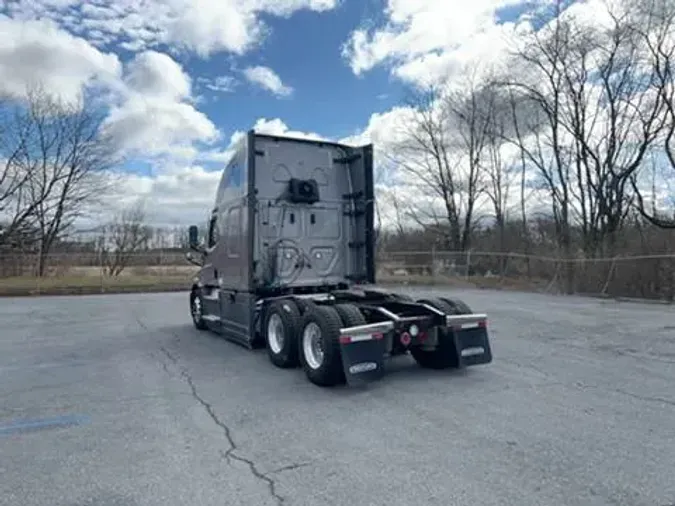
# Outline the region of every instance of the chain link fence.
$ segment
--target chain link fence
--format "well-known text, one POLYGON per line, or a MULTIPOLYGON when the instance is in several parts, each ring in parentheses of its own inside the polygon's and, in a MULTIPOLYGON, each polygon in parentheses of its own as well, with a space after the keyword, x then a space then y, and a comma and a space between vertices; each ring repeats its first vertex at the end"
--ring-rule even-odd
MULTIPOLYGON (((660 300, 672 302, 675 297, 675 254, 591 259, 576 258, 567 260, 555 257, 481 251, 456 252, 431 249, 427 251, 382 251, 377 254, 377 278, 379 283, 434 285, 524 290, 548 293, 567 293, 660 300)), ((36 276, 37 254, 0 254, 0 295, 59 294, 186 290, 198 268, 186 261, 183 250, 159 250, 130 254, 120 275, 110 275, 111 259, 98 252, 74 252, 51 254, 46 259, 47 270, 44 276, 36 276)))
POLYGON ((652 255, 606 258, 582 258, 564 259, 556 257, 510 253, 479 251, 456 252, 431 250, 430 251, 382 252, 378 260, 378 278, 380 282, 412 284, 453 285, 486 288, 519 289, 550 293, 560 293, 659 300, 672 302, 675 297, 675 254, 652 255))

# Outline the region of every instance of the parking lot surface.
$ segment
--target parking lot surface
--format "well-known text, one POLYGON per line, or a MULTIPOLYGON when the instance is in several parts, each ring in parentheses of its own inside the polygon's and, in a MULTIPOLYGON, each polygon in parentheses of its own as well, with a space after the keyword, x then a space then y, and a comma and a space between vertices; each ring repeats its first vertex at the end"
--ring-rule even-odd
POLYGON ((322 389, 307 382, 301 370, 285 371, 271 366, 264 351, 248 351, 213 334, 195 331, 190 321, 186 293, 0 299, 0 504, 13 506, 360 505, 667 506, 675 503, 675 309, 671 306, 488 291, 451 292, 431 289, 413 292, 461 296, 475 311, 489 313, 494 363, 460 371, 424 371, 408 356, 393 360, 384 379, 363 389, 322 389))

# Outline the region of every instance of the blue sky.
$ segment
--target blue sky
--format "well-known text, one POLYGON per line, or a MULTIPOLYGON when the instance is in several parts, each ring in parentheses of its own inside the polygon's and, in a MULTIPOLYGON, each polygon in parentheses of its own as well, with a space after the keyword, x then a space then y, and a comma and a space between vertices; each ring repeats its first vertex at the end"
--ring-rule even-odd
POLYGON ((517 21, 548 0, 473 0, 469 3, 457 0, 193 0, 147 0, 143 2, 102 0, 0 0, 0 76, 0 92, 20 94, 35 79, 69 100, 93 85, 103 91, 109 112, 106 125, 128 157, 129 176, 119 201, 125 203, 137 198, 166 203, 163 219, 172 224, 200 214, 207 207, 232 138, 253 127, 276 134, 313 135, 362 143, 374 142, 381 153, 395 140, 393 125, 407 114, 403 102, 409 89, 431 82, 459 80, 465 70, 502 62, 517 21))
MULTIPOLYGON (((271 33, 255 53, 235 59, 238 68, 263 65, 276 70, 283 82, 294 89, 293 96, 280 99, 260 89, 238 85, 232 93, 214 94, 202 108, 208 111, 211 118, 226 131, 245 129, 252 126, 259 117, 281 118, 295 129, 303 131, 316 131, 333 138, 345 137, 363 129, 373 111, 390 109, 400 98, 404 84, 390 78, 387 68, 378 68, 363 76, 355 77, 347 64, 341 57, 340 49, 347 35, 366 19, 368 3, 381 12, 383 4, 381 0, 369 0, 362 5, 354 1, 345 3, 329 13, 302 11, 285 20, 269 16, 264 17, 271 33)), ((227 59, 215 57, 207 61, 191 58, 186 65, 192 75, 211 77, 232 73, 227 59)))

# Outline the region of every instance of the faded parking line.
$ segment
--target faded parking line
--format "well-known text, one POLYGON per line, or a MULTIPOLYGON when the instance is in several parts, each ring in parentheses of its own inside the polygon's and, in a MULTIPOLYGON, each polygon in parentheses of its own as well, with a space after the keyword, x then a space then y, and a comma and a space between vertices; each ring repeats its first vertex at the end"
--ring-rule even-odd
POLYGON ((12 435, 13 434, 30 432, 75 426, 84 424, 90 421, 89 417, 82 415, 65 415, 57 417, 34 419, 17 420, 8 424, 0 424, 0 436, 12 435))

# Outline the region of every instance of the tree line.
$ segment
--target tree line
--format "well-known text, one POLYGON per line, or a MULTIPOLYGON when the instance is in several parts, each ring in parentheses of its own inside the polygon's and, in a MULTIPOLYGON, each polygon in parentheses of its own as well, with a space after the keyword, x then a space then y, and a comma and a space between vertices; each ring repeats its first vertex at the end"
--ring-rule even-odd
POLYGON ((32 275, 44 276, 49 273, 50 261, 59 254, 96 252, 96 261, 103 264, 106 274, 118 276, 136 253, 156 248, 187 247, 187 231, 186 227, 160 228, 151 226, 147 221, 142 203, 138 201, 126 207, 112 209, 105 201, 121 182, 119 169, 124 160, 105 127, 105 111, 94 97, 83 94, 77 101, 67 102, 39 85, 29 86, 25 96, 0 96, 0 265, 0 276, 32 275), (98 224, 86 234, 77 230, 78 220, 98 224))
MULTIPOLYGON (((654 198, 675 189, 675 85, 673 74, 675 51, 675 0, 614 0, 598 16, 605 20, 600 29, 572 15, 573 7, 563 10, 561 2, 532 24, 540 27, 515 39, 506 65, 486 72, 471 71, 459 87, 455 81, 412 91, 407 104, 413 112, 400 127, 401 141, 376 160, 390 177, 402 177, 408 191, 385 190, 380 198, 393 204, 393 227, 379 232, 378 248, 404 250, 420 242, 442 250, 467 251, 480 248, 534 255, 544 253, 564 259, 609 257, 674 251, 675 217, 672 204, 658 207, 654 198)), ((104 110, 93 97, 84 96, 77 103, 64 103, 43 89, 34 88, 24 97, 0 98, 0 254, 30 252, 36 256, 35 275, 46 275, 50 254, 63 246, 76 221, 87 216, 101 222, 97 247, 107 260, 110 275, 120 274, 132 253, 149 249, 157 233, 148 224, 140 204, 114 213, 101 212, 104 198, 117 183, 116 170, 122 161, 104 127, 104 110)), ((568 291, 573 291, 574 263, 565 262, 563 275, 568 291)))
POLYGON ((37 253, 36 275, 45 275, 50 251, 77 219, 92 211, 114 184, 113 170, 116 160, 114 146, 102 128, 104 115, 83 97, 75 102, 65 102, 37 85, 29 89, 25 97, 3 96, 0 103, 0 253, 32 251, 37 253))
MULTIPOLYGON (((535 23, 543 27, 519 37, 511 49, 506 67, 470 72, 460 87, 455 84, 434 85, 412 93, 408 104, 414 112, 400 128, 404 141, 387 156, 388 164, 404 176, 405 185, 417 191, 389 192, 396 219, 394 238, 417 233, 418 229, 431 233, 439 247, 462 252, 473 248, 487 225, 493 231, 499 251, 512 250, 516 232, 519 251, 530 255, 543 244, 561 258, 593 258, 628 254, 648 227, 656 228, 672 249, 675 218, 673 207, 675 184, 675 81, 673 76, 675 51, 675 2, 671 0, 615 0, 598 17, 605 20, 600 28, 573 15, 573 8, 563 11, 561 2, 535 23), (552 232, 551 242, 542 241, 541 230, 552 232), (656 201, 660 193, 667 205, 659 208, 656 201)), ((565 276, 571 288, 574 275, 572 263, 567 263, 565 276)))

